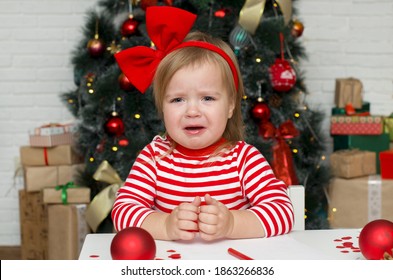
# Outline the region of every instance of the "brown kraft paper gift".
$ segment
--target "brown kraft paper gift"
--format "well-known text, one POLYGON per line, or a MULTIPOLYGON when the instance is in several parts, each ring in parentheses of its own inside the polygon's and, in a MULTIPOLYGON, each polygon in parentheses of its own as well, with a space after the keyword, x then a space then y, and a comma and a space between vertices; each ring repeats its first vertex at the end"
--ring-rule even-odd
POLYGON ((335 95, 335 102, 336 106, 340 108, 344 108, 348 104, 352 104, 354 108, 358 109, 362 108, 363 99, 362 94, 363 86, 360 80, 355 78, 336 78, 335 95))
POLYGON ((82 157, 76 152, 74 147, 70 145, 60 145, 53 147, 38 147, 24 146, 20 147, 20 152, 21 162, 23 166, 45 166, 68 165, 82 163, 83 161, 82 157))
POLYGON ((329 222, 331 228, 362 228, 369 222, 376 219, 385 219, 393 221, 393 180, 381 180, 379 175, 372 175, 370 176, 360 177, 353 179, 333 178, 328 189, 329 205, 329 222))
POLYGON ((336 177, 344 178, 348 179, 358 177, 376 174, 376 153, 369 151, 364 151, 353 149, 355 150, 341 150, 333 152, 330 157, 330 163, 333 175, 336 177))

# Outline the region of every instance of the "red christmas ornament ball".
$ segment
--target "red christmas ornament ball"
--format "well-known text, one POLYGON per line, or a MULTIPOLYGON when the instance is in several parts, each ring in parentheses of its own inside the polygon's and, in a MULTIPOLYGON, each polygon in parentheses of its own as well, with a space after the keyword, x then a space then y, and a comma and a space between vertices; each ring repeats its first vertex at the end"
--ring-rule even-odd
POLYGON ((105 44, 103 41, 103 40, 96 38, 89 40, 87 45, 88 51, 91 57, 100 57, 105 51, 105 44))
POLYGON ((119 117, 117 116, 113 116, 115 117, 111 117, 105 124, 105 129, 108 134, 119 136, 123 134, 124 132, 124 124, 123 120, 119 117))
POLYGON ((270 109, 266 103, 262 102, 257 102, 252 109, 252 114, 253 118, 254 118, 261 121, 265 121, 269 120, 271 113, 270 109))
POLYGON ((155 258, 156 252, 156 245, 154 240, 150 233, 143 229, 138 227, 130 227, 122 230, 117 233, 114 237, 111 243, 110 249, 111 255, 113 260, 151 260, 155 258))
POLYGON ((393 222, 383 219, 379 219, 370 222, 364 226, 360 233, 359 238, 359 247, 361 252, 366 259, 373 260, 380 260, 384 258, 385 253, 392 255, 393 253, 393 222))
POLYGON ((122 25, 121 30, 121 34, 126 37, 132 35, 136 33, 137 29, 139 24, 138 21, 137 21, 132 18, 128 18, 122 25))
POLYGON ((124 73, 121 73, 118 78, 118 80, 120 88, 124 90, 125 91, 131 91, 133 89, 133 85, 131 83, 125 75, 124 73))
POLYGON ((278 58, 273 65, 271 65, 269 69, 269 73, 272 84, 273 89, 280 92, 284 92, 288 91, 295 85, 296 81, 296 73, 287 60, 278 58))

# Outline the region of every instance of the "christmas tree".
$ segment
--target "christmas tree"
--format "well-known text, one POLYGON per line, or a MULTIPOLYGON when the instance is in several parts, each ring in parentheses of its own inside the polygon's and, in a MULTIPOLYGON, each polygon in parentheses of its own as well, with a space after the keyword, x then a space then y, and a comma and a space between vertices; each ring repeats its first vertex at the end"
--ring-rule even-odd
MULTIPOLYGON (((164 127, 155 110, 151 89, 143 94, 136 90, 120 70, 114 58, 115 53, 133 46, 153 46, 146 31, 145 12, 149 6, 164 5, 182 8, 199 16, 193 28, 221 38, 230 44, 238 58, 246 91, 242 105, 243 116, 246 129, 246 141, 259 149, 268 160, 277 176, 288 184, 301 184, 305 186, 305 204, 306 229, 328 228, 326 213, 327 204, 324 190, 330 180, 330 172, 325 160, 326 139, 321 127, 323 113, 310 109, 305 100, 308 93, 299 66, 300 60, 306 58, 305 51, 300 42, 304 26, 296 17, 293 1, 272 0, 262 1, 155 0, 101 0, 95 8, 87 12, 83 38, 72 54, 75 89, 62 94, 62 99, 77 121, 77 147, 85 159, 86 168, 76 183, 91 187, 92 198, 107 188, 110 181, 97 179, 94 175, 105 160, 109 164, 118 181, 125 180, 138 153, 155 135, 164 133, 164 127)), ((96 231, 111 231, 111 215, 107 215, 96 231)))

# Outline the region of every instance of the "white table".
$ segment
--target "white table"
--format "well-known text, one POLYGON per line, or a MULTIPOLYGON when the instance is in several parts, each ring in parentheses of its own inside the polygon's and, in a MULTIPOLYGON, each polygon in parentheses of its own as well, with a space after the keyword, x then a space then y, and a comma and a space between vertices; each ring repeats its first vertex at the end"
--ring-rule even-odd
MULTIPOLYGON (((157 251, 156 254, 156 259, 162 259, 166 260, 171 259, 170 254, 176 254, 182 260, 233 260, 237 259, 228 253, 228 248, 233 248, 242 253, 256 260, 336 260, 346 259, 349 260, 364 259, 358 247, 358 238, 360 231, 359 229, 336 229, 334 230, 317 230, 295 231, 285 235, 268 238, 229 240, 223 240, 211 242, 206 242, 200 239, 189 241, 164 241, 156 240, 157 251)), ((111 242, 115 234, 88 234, 84 242, 79 258, 81 260, 111 260, 110 248, 111 242)))

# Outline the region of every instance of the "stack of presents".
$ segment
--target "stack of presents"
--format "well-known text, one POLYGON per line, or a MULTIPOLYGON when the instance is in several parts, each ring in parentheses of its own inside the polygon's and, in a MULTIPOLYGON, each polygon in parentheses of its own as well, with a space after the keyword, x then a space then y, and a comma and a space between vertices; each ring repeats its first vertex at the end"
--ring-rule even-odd
POLYGON ((83 170, 82 158, 75 151, 73 143, 73 125, 51 124, 37 128, 30 135, 30 145, 20 147, 20 157, 24 175, 24 188, 19 191, 21 238, 21 259, 37 259, 68 260, 77 259, 85 237, 90 231, 85 219, 86 208, 90 200, 90 188, 77 186, 73 182, 77 174, 83 170))
POLYGON ((333 139, 333 152, 330 158, 331 169, 334 176, 329 186, 328 192, 329 214, 329 221, 331 228, 361 228, 370 221, 381 218, 393 221, 393 116, 374 115, 370 113, 370 103, 363 100, 363 90, 362 83, 359 79, 351 78, 345 78, 336 80, 335 106, 332 110, 330 133, 333 139))

